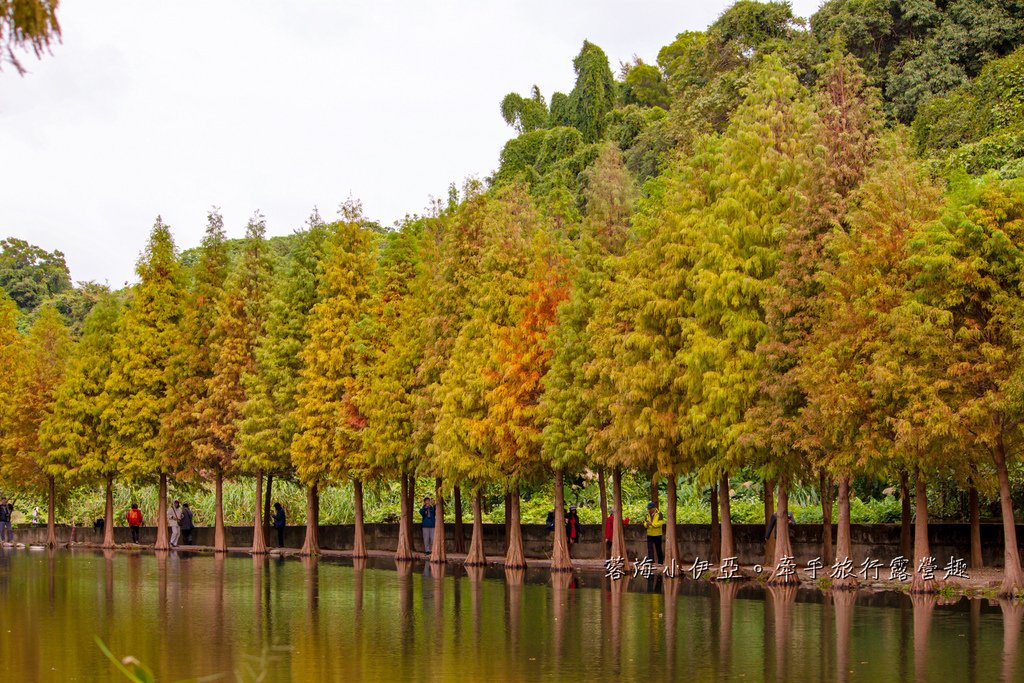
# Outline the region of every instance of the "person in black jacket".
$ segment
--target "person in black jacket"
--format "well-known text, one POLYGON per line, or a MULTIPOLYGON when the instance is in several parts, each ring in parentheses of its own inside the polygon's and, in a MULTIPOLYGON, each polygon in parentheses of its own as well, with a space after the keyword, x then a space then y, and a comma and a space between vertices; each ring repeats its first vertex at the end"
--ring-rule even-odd
MULTIPOLYGON (((765 537, 765 541, 767 541, 775 530, 777 523, 777 513, 773 512, 770 518, 765 537)), ((795 524, 795 518, 792 512, 788 512, 788 519, 789 525, 795 524)))
POLYGON ((284 548, 284 534, 286 522, 286 516, 284 508, 280 502, 275 502, 274 504, 275 512, 273 518, 273 526, 277 531, 278 543, 278 547, 284 548))
POLYGON ((187 502, 183 504, 182 515, 180 522, 180 526, 183 536, 185 545, 192 545, 192 533, 195 528, 193 514, 188 503, 187 502))
POLYGON ((13 502, 9 502, 7 498, 4 497, 0 499, 0 543, 13 544, 12 526, 11 526, 14 507, 13 502))

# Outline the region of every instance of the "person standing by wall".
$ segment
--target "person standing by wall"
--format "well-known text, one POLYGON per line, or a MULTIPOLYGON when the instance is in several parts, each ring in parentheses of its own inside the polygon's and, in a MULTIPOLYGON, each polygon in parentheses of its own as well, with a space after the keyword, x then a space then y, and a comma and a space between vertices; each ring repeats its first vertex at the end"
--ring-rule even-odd
POLYGON ((425 551, 426 555, 430 555, 432 551, 435 529, 435 521, 436 507, 433 501, 429 496, 423 499, 423 505, 418 512, 422 518, 422 527, 425 551))
POLYGON ((192 533, 195 527, 193 517, 193 513, 190 508, 189 503, 184 503, 182 508, 180 525, 185 545, 192 545, 192 533))
POLYGON ((170 547, 177 547, 180 540, 180 524, 182 517, 182 512, 179 500, 174 500, 172 506, 168 508, 167 515, 167 520, 171 530, 170 547))
POLYGON ((281 502, 275 502, 274 505, 275 512, 273 518, 273 525, 277 532, 278 545, 279 549, 284 547, 284 534, 286 523, 286 514, 281 502))
POLYGON ((658 504, 652 501, 647 504, 647 515, 643 523, 647 533, 648 557, 652 560, 656 560, 658 564, 663 564, 664 560, 663 539, 663 532, 665 523, 664 518, 658 509, 658 504))
POLYGON ((143 523, 143 516, 137 504, 133 503, 126 516, 131 535, 132 543, 137 544, 139 543, 139 539, 140 529, 143 523))
POLYGON ((12 520, 13 512, 14 508, 13 501, 9 501, 5 496, 0 499, 0 543, 9 545, 13 545, 12 520))
POLYGON ((573 545, 579 542, 580 526, 580 521, 578 515, 576 505, 570 506, 570 508, 565 520, 567 537, 570 548, 573 545))

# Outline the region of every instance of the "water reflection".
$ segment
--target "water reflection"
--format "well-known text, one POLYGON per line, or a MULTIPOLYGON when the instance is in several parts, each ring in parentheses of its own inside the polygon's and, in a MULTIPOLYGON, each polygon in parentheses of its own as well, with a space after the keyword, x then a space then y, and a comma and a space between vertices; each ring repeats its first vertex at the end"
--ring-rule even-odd
POLYGON ((754 681, 1021 680, 1019 645, 1024 606, 964 599, 949 606, 927 597, 846 592, 827 595, 805 588, 764 588, 751 584, 659 580, 650 594, 647 580, 608 581, 598 574, 531 572, 408 563, 398 569, 380 569, 374 561, 345 562, 330 558, 288 559, 229 555, 73 553, 0 553, 0 623, 19 625, 0 639, 0 667, 10 680, 88 680, 109 669, 91 639, 98 634, 120 655, 136 655, 167 681, 221 674, 226 680, 396 680, 741 680, 754 681))
POLYGON ((718 669, 723 677, 728 678, 730 673, 729 666, 732 656, 733 608, 733 604, 740 587, 739 583, 732 581, 723 581, 714 583, 715 594, 718 600, 717 609, 712 613, 717 617, 718 623, 717 633, 718 637, 718 669))
POLYGON ((927 661, 929 653, 928 644, 936 601, 934 596, 929 595, 911 594, 910 599, 913 611, 914 638, 913 643, 914 671, 916 682, 921 683, 928 680, 927 669, 927 661))
POLYGON ((845 683, 850 679, 849 674, 853 673, 850 658, 850 644, 856 594, 853 590, 838 590, 832 592, 831 599, 834 613, 836 652, 836 680, 840 683, 845 683))
POLYGON ((1000 604, 1003 620, 1003 643, 1001 681, 1013 681, 1017 670, 1017 652, 1020 635, 1024 605, 1006 600, 1001 600, 1000 604))

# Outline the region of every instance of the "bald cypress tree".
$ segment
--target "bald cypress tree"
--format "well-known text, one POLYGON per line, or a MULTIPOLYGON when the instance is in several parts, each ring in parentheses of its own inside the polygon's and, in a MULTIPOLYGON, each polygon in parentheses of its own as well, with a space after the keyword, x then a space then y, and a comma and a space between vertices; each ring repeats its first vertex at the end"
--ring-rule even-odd
MULTIPOLYGON (((255 367, 243 376, 246 399, 242 407, 236 442, 235 462, 240 471, 267 476, 267 493, 269 497, 274 477, 289 475, 292 471, 290 447, 296 431, 295 411, 300 373, 303 366, 301 351, 309 337, 307 321, 311 310, 317 301, 322 260, 328 229, 315 211, 305 229, 293 237, 296 243, 282 264, 275 269, 269 297, 265 331, 255 351, 255 367)), ((259 516, 260 501, 256 499, 254 517, 259 516)))
POLYGON ((351 220, 331 225, 318 290, 318 301, 312 308, 307 325, 309 339, 301 354, 303 365, 301 370, 295 412, 296 433, 291 445, 292 461, 300 478, 307 487, 307 531, 302 553, 308 555, 319 554, 317 528, 318 508, 317 489, 344 476, 345 459, 359 447, 358 428, 360 419, 352 397, 358 365, 357 334, 355 327, 362 318, 369 295, 369 281, 374 268, 375 246, 369 234, 351 220))
MULTIPOLYGON (((361 350, 352 400, 359 416, 354 422, 360 438, 359 448, 349 452, 345 468, 354 489, 355 516, 354 557, 366 557, 364 529, 363 486, 367 481, 395 471, 408 449, 412 426, 412 397, 418 387, 415 375, 423 350, 423 325, 422 306, 430 290, 424 289, 414 293, 415 284, 424 283, 420 266, 420 239, 424 221, 410 221, 384 239, 371 283, 371 295, 363 317, 357 327, 357 346, 361 350)), ((436 559, 444 561, 442 502, 440 497, 436 532, 439 546, 436 559)))
MULTIPOLYGON (((40 436, 46 456, 45 468, 50 479, 51 497, 48 513, 48 544, 55 544, 55 532, 53 528, 54 505, 53 496, 58 487, 112 482, 118 475, 117 461, 111 457, 111 432, 103 417, 111 399, 105 387, 114 362, 113 350, 123 306, 116 295, 107 294, 98 301, 85 320, 82 338, 77 344, 65 378, 56 394, 53 410, 41 425, 40 436)), ((113 510, 111 504, 105 512, 105 546, 113 544, 113 510)))
MULTIPOLYGON (((575 269, 568 298, 559 306, 555 325, 550 333, 549 344, 553 351, 549 369, 543 380, 544 390, 541 400, 541 410, 544 416, 541 456, 553 471, 555 479, 554 504, 556 529, 564 526, 564 474, 581 472, 592 460, 586 451, 591 431, 600 427, 594 376, 586 372, 595 355, 594 340, 595 329, 589 326, 604 287, 611 275, 610 257, 621 255, 626 241, 630 217, 637 194, 635 183, 624 166, 620 152, 616 145, 604 145, 593 167, 587 171, 585 190, 586 214, 570 261, 575 269)), ((571 569, 571 564, 564 535, 555 534, 551 568, 561 571, 571 569)))
POLYGON ((211 435, 203 415, 203 403, 207 400, 215 361, 215 346, 213 342, 219 307, 224 291, 224 284, 229 268, 229 259, 222 217, 214 208, 208 214, 207 226, 199 251, 199 257, 192 273, 183 273, 184 278, 191 281, 184 296, 179 333, 174 340, 173 352, 167 366, 168 408, 160 419, 159 448, 163 455, 183 477, 199 482, 203 464, 196 456, 198 450, 209 447, 211 435))
POLYGON ((6 399, 12 403, 5 413, 6 420, 3 426, 4 456, 0 465, 0 480, 7 486, 34 493, 46 493, 49 497, 49 508, 53 510, 55 490, 54 473, 47 468, 52 463, 51 455, 42 439, 40 427, 52 413, 57 392, 63 379, 73 346, 69 332, 55 308, 46 304, 30 328, 14 376, 13 391, 6 399))
POLYGON ((170 230, 158 217, 136 269, 140 282, 131 289, 128 305, 114 341, 112 370, 105 385, 110 401, 102 417, 111 432, 110 457, 124 477, 136 481, 159 480, 159 490, 156 549, 167 549, 166 506, 167 477, 178 471, 180 463, 161 448, 160 429, 162 417, 172 409, 170 386, 173 375, 170 371, 176 350, 186 292, 183 276, 170 230))
MULTIPOLYGON (((223 478, 237 471, 235 460, 238 426, 246 396, 243 378, 255 370, 255 354, 258 340, 265 331, 268 310, 267 299, 272 273, 272 267, 265 239, 266 226, 262 215, 257 213, 248 223, 241 259, 227 280, 217 307, 215 324, 210 335, 213 364, 203 397, 198 405, 200 429, 204 437, 195 446, 196 465, 213 473, 215 480, 215 551, 226 552, 223 509, 223 478)), ((254 523, 253 552, 266 552, 262 522, 257 514, 254 523)), ((256 511, 261 509, 262 474, 257 472, 256 511)))

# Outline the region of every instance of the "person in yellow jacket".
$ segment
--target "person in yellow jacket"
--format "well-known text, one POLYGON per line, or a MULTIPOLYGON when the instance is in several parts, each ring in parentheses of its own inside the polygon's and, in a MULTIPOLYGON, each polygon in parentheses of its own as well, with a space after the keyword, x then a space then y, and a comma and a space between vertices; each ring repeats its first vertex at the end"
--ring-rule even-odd
POLYGON ((652 560, 656 560, 658 564, 664 564, 663 535, 665 522, 664 517, 658 509, 658 504, 652 501, 647 504, 647 514, 643 523, 647 533, 647 555, 652 560))

